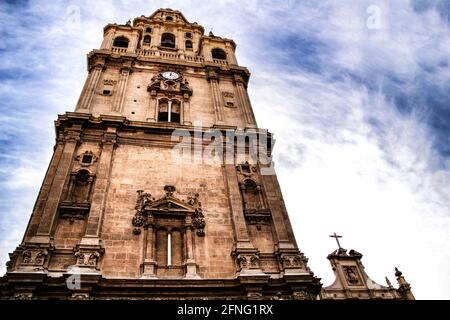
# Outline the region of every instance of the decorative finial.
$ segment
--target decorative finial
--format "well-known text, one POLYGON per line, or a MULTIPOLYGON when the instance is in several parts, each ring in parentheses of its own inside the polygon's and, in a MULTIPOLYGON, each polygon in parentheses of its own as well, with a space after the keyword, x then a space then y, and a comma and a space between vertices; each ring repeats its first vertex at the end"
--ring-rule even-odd
POLYGON ((172 196, 173 194, 176 190, 175 186, 171 185, 166 185, 164 188, 164 189, 166 192, 166 196, 172 196))
POLYGON ((329 236, 330 237, 335 238, 337 243, 340 250, 342 250, 342 248, 338 239, 343 237, 341 236, 336 234, 336 231, 334 234, 329 236))
POLYGON ((399 270, 396 266, 395 268, 395 276, 398 277, 402 276, 402 272, 400 271, 399 270))
POLYGON ((387 284, 389 288, 392 288, 392 285, 390 281, 386 275, 385 279, 387 284))

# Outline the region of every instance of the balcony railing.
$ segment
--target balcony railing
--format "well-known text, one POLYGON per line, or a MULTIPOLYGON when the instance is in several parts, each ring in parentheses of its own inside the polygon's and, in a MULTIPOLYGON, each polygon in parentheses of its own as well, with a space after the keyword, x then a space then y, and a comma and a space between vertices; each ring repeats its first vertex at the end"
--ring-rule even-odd
MULTIPOLYGON (((197 63, 201 63, 205 62, 205 58, 202 56, 193 56, 176 52, 157 51, 146 49, 136 49, 135 53, 137 56, 153 58, 158 58, 170 60, 183 60, 189 62, 197 63)), ((127 53, 127 48, 112 47, 112 52, 115 53, 123 54, 127 53)), ((229 63, 225 60, 213 59, 213 63, 226 66, 229 63)))
POLYGON ((127 48, 119 47, 112 47, 112 52, 115 53, 125 53, 127 52, 127 48))

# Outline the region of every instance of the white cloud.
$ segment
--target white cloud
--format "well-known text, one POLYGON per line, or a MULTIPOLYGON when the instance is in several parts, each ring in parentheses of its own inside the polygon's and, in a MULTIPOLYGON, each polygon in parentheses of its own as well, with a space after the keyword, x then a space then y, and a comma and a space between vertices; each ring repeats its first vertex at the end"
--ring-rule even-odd
POLYGON ((204 25, 206 33, 212 28, 215 34, 234 39, 238 46, 238 61, 253 73, 249 89, 259 125, 275 133, 277 141, 275 149, 280 155, 277 171, 300 248, 310 259, 310 266, 326 285, 332 282, 331 268, 325 258, 336 246, 327 236, 335 231, 344 234, 342 244, 365 254, 363 261, 369 274, 381 284, 386 274, 393 280, 393 267, 397 266, 403 271, 418 298, 450 298, 449 177, 449 167, 433 165, 441 157, 432 145, 436 138, 426 122, 429 113, 424 106, 416 106, 408 115, 399 112, 385 89, 396 79, 395 85, 408 94, 416 94, 424 83, 430 83, 444 91, 450 79, 450 68, 437 66, 447 60, 450 43, 449 26, 435 10, 414 12, 407 1, 288 1, 279 2, 223 0, 212 3, 192 1, 123 1, 77 1, 54 3, 36 1, 25 11, 29 18, 41 17, 34 24, 24 25, 17 15, 0 10, 0 18, 15 30, 6 43, 15 48, 12 55, 1 55, 0 70, 20 70, 39 79, 29 78, 2 80, 0 96, 14 99, 21 107, 1 108, 0 139, 13 133, 17 139, 1 164, 10 162, 0 172, 9 178, 2 182, 4 192, 0 207, 8 209, 1 216, 1 259, 19 243, 47 166, 54 141, 52 123, 58 113, 73 110, 86 76, 85 54, 101 44, 103 26, 111 22, 123 23, 133 17, 150 14, 159 7, 170 7, 181 10, 188 19, 204 25), (367 9, 371 4, 380 7, 380 29, 367 29, 367 9), (27 126, 17 126, 23 118, 32 119, 27 126), (305 39, 305 44, 293 43, 305 39))

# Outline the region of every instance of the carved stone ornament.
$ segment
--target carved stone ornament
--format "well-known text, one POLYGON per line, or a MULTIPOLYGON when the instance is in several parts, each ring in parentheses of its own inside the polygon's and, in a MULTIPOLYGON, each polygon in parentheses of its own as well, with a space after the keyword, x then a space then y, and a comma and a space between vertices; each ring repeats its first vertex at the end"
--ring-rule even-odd
POLYGON ((82 251, 80 250, 75 252, 76 261, 76 265, 79 266, 86 266, 90 267, 97 268, 97 265, 101 256, 101 254, 97 251, 82 251))
POLYGON ((27 249, 23 251, 22 256, 23 256, 22 265, 37 266, 43 266, 46 259, 48 255, 48 251, 45 249, 27 249))
POLYGON ((159 93, 164 93, 162 94, 174 96, 177 95, 183 97, 186 95, 188 97, 192 96, 193 92, 189 85, 188 81, 181 76, 175 79, 167 79, 163 77, 163 71, 151 79, 151 83, 149 84, 147 89, 153 97, 154 96, 159 93))
POLYGON ((279 255, 279 258, 280 266, 283 270, 288 271, 306 271, 304 272, 310 271, 310 270, 307 265, 308 260, 304 255, 303 253, 299 252, 295 253, 283 253, 279 255))
POLYGON ((85 151, 84 153, 77 156, 76 159, 82 167, 87 167, 97 162, 98 158, 92 151, 85 151))
POLYGON ((166 185, 164 188, 165 194, 162 198, 156 199, 148 193, 146 193, 142 190, 137 191, 138 195, 135 208, 136 212, 134 217, 132 218, 133 232, 136 235, 141 234, 141 229, 149 223, 149 217, 155 213, 153 212, 178 212, 180 211, 191 217, 191 226, 197 230, 197 236, 204 236, 205 234, 204 228, 206 227, 205 219, 198 194, 191 195, 185 200, 179 199, 173 196, 177 189, 171 185, 166 185))
POLYGON ((304 290, 300 290, 298 291, 294 291, 293 294, 293 300, 315 300, 316 296, 315 295, 308 292, 304 290))
POLYGON ((238 271, 240 271, 244 269, 260 269, 260 261, 259 254, 257 253, 247 253, 249 254, 244 253, 239 253, 235 257, 238 269, 238 271))
POLYGON ((104 79, 103 82, 104 85, 107 85, 112 86, 116 84, 117 82, 116 80, 106 79, 104 79))
POLYGON ((345 277, 349 285, 357 285, 361 283, 357 274, 357 270, 355 266, 343 266, 343 269, 345 277))

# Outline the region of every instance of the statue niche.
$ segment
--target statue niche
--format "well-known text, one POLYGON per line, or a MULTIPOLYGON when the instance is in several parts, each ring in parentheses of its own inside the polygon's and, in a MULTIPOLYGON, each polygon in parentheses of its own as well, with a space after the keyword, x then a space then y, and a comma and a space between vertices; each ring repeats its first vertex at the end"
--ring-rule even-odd
POLYGON ((69 218, 72 223, 74 219, 84 219, 88 214, 90 206, 90 197, 92 189, 92 185, 95 177, 88 169, 81 169, 71 173, 69 181, 62 201, 59 208, 61 218, 69 218))
POLYGON ((237 166, 239 183, 243 204, 244 214, 248 223, 257 225, 264 224, 268 224, 270 220, 270 211, 268 208, 262 186, 259 182, 258 173, 256 167, 245 162, 245 163, 237 166))

